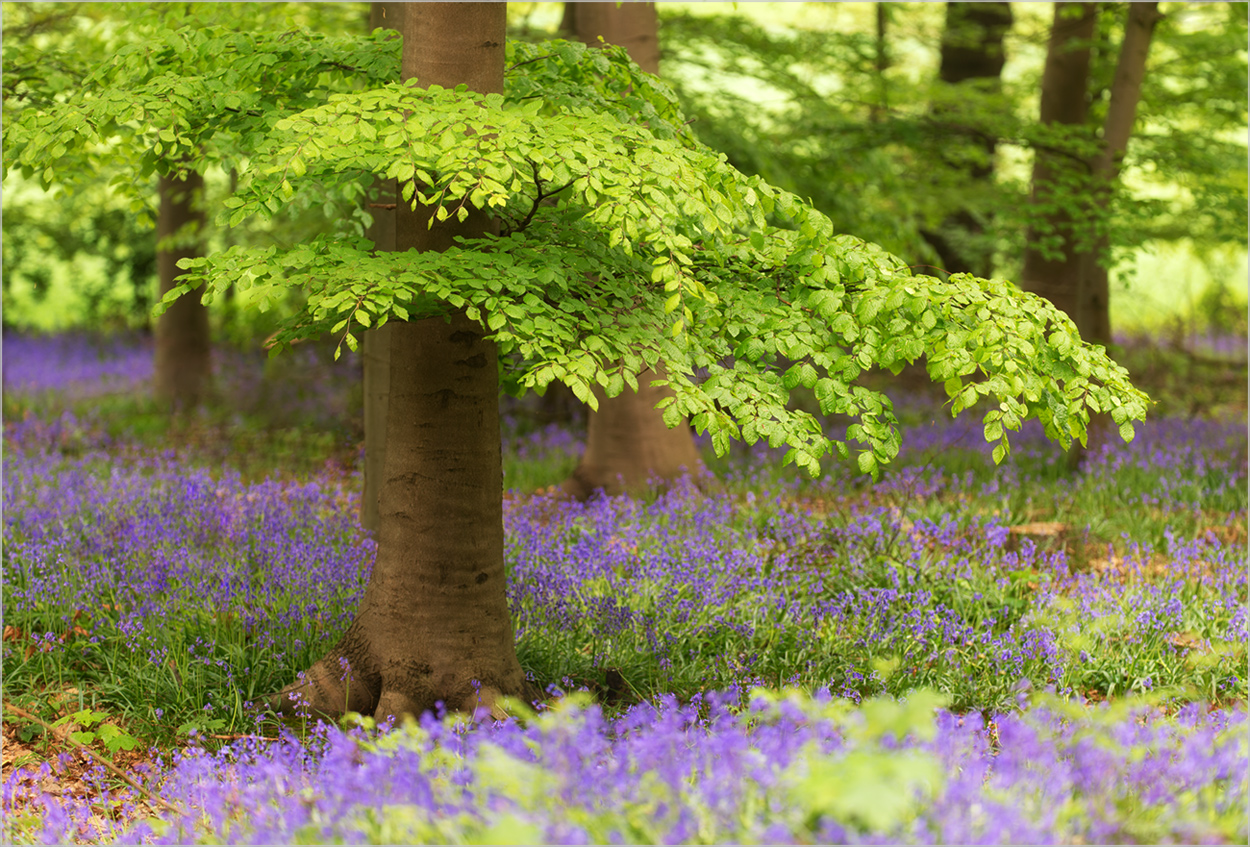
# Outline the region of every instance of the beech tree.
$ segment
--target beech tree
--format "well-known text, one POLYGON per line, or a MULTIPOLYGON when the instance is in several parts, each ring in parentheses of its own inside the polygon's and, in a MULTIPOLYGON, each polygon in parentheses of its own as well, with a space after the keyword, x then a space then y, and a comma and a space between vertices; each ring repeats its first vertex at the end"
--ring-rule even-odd
MULTIPOLYGON (((944 385, 953 415, 977 406, 996 461, 1008 454, 1010 433, 1032 417, 1062 446, 1084 437, 1091 413, 1107 412, 1129 439, 1148 402, 1103 350, 1084 343, 1068 316, 1004 280, 920 276, 879 247, 834 230, 830 220, 788 192, 738 172, 691 136, 671 91, 615 47, 591 50, 575 42, 505 43, 503 4, 411 4, 403 25, 402 80, 334 94, 296 113, 271 113, 246 140, 237 193, 225 201, 219 220, 230 225, 279 213, 304 193, 392 178, 399 184, 395 252, 382 251, 352 227, 286 249, 239 246, 182 263, 187 272, 166 303, 202 285, 210 301, 233 285, 273 298, 294 287, 307 291, 306 307, 276 335, 277 348, 330 332, 351 348, 365 328, 391 326, 389 400, 377 559, 357 618, 324 658, 270 702, 285 712, 302 705, 328 716, 350 710, 383 716, 422 712, 441 701, 456 709, 495 705, 499 695, 532 695, 518 666, 506 604, 498 405, 500 385, 517 392, 562 382, 589 406, 638 386, 640 374, 665 363, 663 415, 671 425, 686 417, 723 454, 733 438, 787 447, 785 459, 815 474, 829 457, 852 458, 874 477, 897 455, 901 435, 889 398, 860 382, 866 371, 923 360, 930 377, 944 385), (812 389, 824 415, 846 415, 854 422, 835 432, 788 401, 797 387, 812 389)), ((236 41, 233 53, 216 47, 217 34, 180 31, 169 36, 170 52, 157 55, 191 103, 238 95, 214 74, 239 56, 251 62, 310 50, 300 39, 236 41), (181 69, 211 46, 215 73, 191 74, 181 69)), ((356 66, 393 62, 398 45, 383 34, 357 40, 356 66)), ((129 87, 120 79, 99 96, 132 111, 151 88, 145 72, 129 87)), ((77 136, 74 123, 38 122, 44 149, 77 136)), ((180 151, 198 146, 174 133, 180 151)))
MULTIPOLYGON (((657 407, 659 403, 672 396, 672 390, 651 384, 664 374, 661 362, 658 372, 649 369, 639 374, 637 390, 628 389, 614 397, 608 397, 600 387, 595 389, 599 408, 588 413, 586 447, 575 469, 561 485, 563 492, 582 500, 598 489, 613 494, 639 489, 655 479, 670 481, 688 473, 697 479, 707 474, 688 423, 684 419, 669 428, 657 407)), ((561 29, 591 47, 603 43, 620 45, 643 72, 659 75, 658 17, 654 3, 635 2, 626 4, 566 2, 561 29)))

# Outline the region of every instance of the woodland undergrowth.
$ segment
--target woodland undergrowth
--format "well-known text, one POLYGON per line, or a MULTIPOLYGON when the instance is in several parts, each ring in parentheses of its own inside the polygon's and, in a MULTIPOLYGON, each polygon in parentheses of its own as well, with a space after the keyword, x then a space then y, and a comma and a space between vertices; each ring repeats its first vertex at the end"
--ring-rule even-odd
POLYGON ((497 723, 444 714, 393 727, 360 717, 335 728, 307 720, 283 726, 257 716, 247 703, 285 684, 342 633, 366 584, 374 542, 359 526, 358 364, 306 346, 284 361, 221 350, 216 379, 223 401, 171 422, 146 395, 151 355, 142 338, 4 338, 4 837, 6 841, 291 842, 855 842, 960 843, 1245 842, 1247 805, 1246 436, 1244 382, 1204 381, 1203 409, 1175 395, 1177 369, 1196 365, 1148 355, 1164 397, 1133 443, 1096 442, 1072 471, 1067 458, 1026 425, 1006 462, 995 467, 976 424, 952 419, 926 392, 902 381, 888 387, 905 428, 902 454, 876 485, 844 465, 809 480, 767 448, 742 448, 708 465, 720 482, 712 495, 682 483, 639 496, 566 503, 550 493, 579 457, 582 428, 552 397, 505 402, 505 516, 510 603, 521 664, 550 699, 513 706, 514 720, 497 723))

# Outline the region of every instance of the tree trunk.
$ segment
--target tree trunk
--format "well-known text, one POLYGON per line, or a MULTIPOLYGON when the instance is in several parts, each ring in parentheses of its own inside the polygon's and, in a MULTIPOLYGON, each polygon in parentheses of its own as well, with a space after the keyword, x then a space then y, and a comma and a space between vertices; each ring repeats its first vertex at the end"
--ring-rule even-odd
MULTIPOLYGON (((1084 337, 1086 328, 1082 326, 1079 291, 1083 259, 1077 248, 1073 218, 1063 202, 1052 202, 1056 183, 1065 168, 1071 170, 1073 164, 1058 159, 1057 155, 1038 149, 1035 153, 1032 181, 1032 204, 1053 206, 1041 223, 1031 228, 1026 246, 1021 283, 1023 288, 1043 296, 1072 319, 1084 337), (1044 251, 1041 241, 1052 237, 1057 242, 1044 251)), ((1043 71, 1040 111, 1040 122, 1085 125, 1088 115, 1087 89, 1089 84, 1090 44, 1098 18, 1094 3, 1057 3, 1043 71)))
POLYGON ((624 47, 632 60, 646 72, 659 76, 658 18, 655 3, 637 1, 617 4, 613 2, 569 2, 565 4, 561 27, 562 31, 591 46, 597 46, 601 37, 605 43, 624 47))
MULTIPOLYGON (((575 471, 561 486, 563 493, 582 500, 601 489, 610 495, 641 490, 652 483, 672 481, 688 473, 698 478, 707 474, 687 422, 668 428, 655 404, 672 393, 669 389, 651 387, 651 381, 662 377, 662 368, 659 373, 645 369, 638 377, 639 391, 626 390, 612 399, 597 391, 599 409, 588 413, 587 446, 575 471)), ((658 19, 654 3, 630 2, 625 4, 578 2, 566 4, 561 27, 588 45, 597 45, 601 36, 605 42, 625 47, 632 59, 647 73, 659 74, 658 19)))
MULTIPOLYGON (((386 424, 389 392, 390 330, 388 325, 364 331, 362 340, 363 417, 365 445, 363 486, 360 508, 361 523, 364 528, 377 534, 380 522, 378 499, 384 472, 386 424)), ((376 179, 374 185, 378 199, 370 210, 373 221, 367 235, 373 242, 377 251, 395 251, 396 210, 385 206, 396 203, 397 196, 395 180, 376 179)), ((369 31, 379 28, 401 30, 405 3, 370 3, 369 31)))
MULTIPOLYGON (((1004 38, 1014 19, 1008 2, 948 2, 941 46, 939 77, 944 83, 957 84, 971 81, 996 91, 1000 88, 1002 70, 1005 63, 1004 38)), ((993 272, 991 251, 976 244, 984 235, 984 224, 966 207, 948 216, 937 231, 925 231, 921 233, 938 254, 942 267, 948 274, 969 273, 981 277, 989 277, 993 272)), ((991 137, 980 142, 986 156, 984 162, 971 164, 965 168, 970 183, 985 183, 993 176, 996 141, 991 137)))
MULTIPOLYGON (((1156 2, 1139 2, 1129 4, 1124 38, 1118 59, 1103 129, 1102 149, 1092 162, 1092 171, 1097 183, 1096 192, 1097 202, 1104 207, 1109 204, 1114 182, 1118 179, 1120 168, 1134 124, 1154 29, 1161 16, 1156 2)), ((1111 328, 1109 314, 1108 240, 1104 235, 1089 253, 1082 257, 1082 274, 1079 305, 1082 335, 1085 340, 1106 346, 1111 342, 1111 328)))
MULTIPOLYGON (((210 336, 207 306, 202 303, 203 287, 189 292, 177 300, 158 318, 155 335, 154 378, 156 399, 176 412, 189 410, 205 399, 211 381, 210 336)), ((158 246, 157 257, 160 297, 176 286, 175 278, 183 272, 176 264, 181 259, 201 256, 205 216, 202 204, 203 180, 198 173, 190 172, 185 180, 163 175, 159 178, 158 246)))
MULTIPOLYGON (((381 517, 376 560, 359 613, 339 643, 300 680, 276 696, 270 704, 287 714, 296 713, 301 702, 314 712, 335 717, 350 709, 379 717, 420 714, 441 701, 450 708, 490 707, 499 695, 534 695, 518 664, 505 593, 497 351, 479 324, 457 311, 446 318, 391 323, 390 392, 386 431, 385 481, 380 494, 381 517)), ((451 87, 462 82, 478 92, 502 92, 506 10, 503 3, 421 3, 405 10, 403 78, 451 87)), ((456 235, 481 235, 494 223, 476 209, 463 224, 453 218, 426 229, 431 210, 401 203, 397 214, 396 249, 446 249, 456 235)))
POLYGON ((888 34, 890 13, 888 5, 877 1, 874 5, 876 27, 874 61, 875 80, 877 87, 877 99, 870 109, 870 122, 877 123, 882 120, 888 105, 888 88, 886 72, 892 66, 888 50, 888 34))

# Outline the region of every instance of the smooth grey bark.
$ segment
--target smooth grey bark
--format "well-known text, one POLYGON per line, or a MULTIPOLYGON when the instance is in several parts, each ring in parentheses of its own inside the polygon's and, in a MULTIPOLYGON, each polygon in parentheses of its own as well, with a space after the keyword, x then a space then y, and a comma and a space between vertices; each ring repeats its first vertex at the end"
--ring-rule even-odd
MULTIPOLYGON (((311 712, 334 716, 349 710, 385 717, 419 714, 442 702, 451 709, 493 708, 499 695, 535 696, 538 692, 526 683, 517 658, 505 590, 497 350, 480 325, 460 312, 415 322, 392 321, 384 483, 381 488, 377 557, 359 611, 343 638, 306 675, 271 699, 271 705, 286 714, 296 713, 302 701, 311 712)), ((478 92, 502 92, 506 6, 492 3, 419 3, 404 10, 403 78, 451 87, 461 83, 478 92)), ((454 217, 427 230, 430 209, 401 203, 397 210, 396 249, 445 250, 456 235, 479 236, 495 224, 476 209, 463 224, 454 217)))
MULTIPOLYGON (((380 518, 378 501, 385 462, 385 432, 389 393, 390 324, 367 330, 362 334, 363 425, 365 442, 364 479, 360 505, 361 524, 366 529, 377 534, 380 518)), ((373 241, 376 251, 395 251, 396 189, 395 180, 377 179, 374 184, 376 199, 371 205, 372 223, 366 235, 373 241)), ((402 25, 405 4, 375 2, 370 5, 370 31, 380 28, 394 29, 398 33, 402 25)))
MULTIPOLYGON (((202 302, 203 287, 185 293, 158 318, 155 330, 154 387, 157 400, 176 412, 190 410, 206 399, 211 384, 211 349, 208 310, 202 302)), ((177 265, 178 260, 202 256, 202 239, 206 219, 202 203, 203 177, 192 170, 184 180, 168 174, 159 177, 159 205, 157 225, 157 265, 160 297, 176 287, 175 278, 183 272, 177 265)))
MULTIPOLYGON (((686 474, 706 480, 707 474, 688 423, 684 420, 674 427, 667 427, 656 404, 673 393, 666 387, 652 387, 651 381, 663 378, 663 369, 645 370, 639 375, 637 392, 626 388, 620 395, 610 398, 596 388, 599 410, 588 410, 586 448, 574 472, 561 484, 562 493, 583 500, 599 490, 609 494, 643 490, 653 483, 668 483, 686 474)), ((632 2, 623 4, 575 2, 566 4, 561 28, 589 46, 604 42, 625 47, 631 58, 646 72, 659 75, 658 19, 654 3, 632 2)))

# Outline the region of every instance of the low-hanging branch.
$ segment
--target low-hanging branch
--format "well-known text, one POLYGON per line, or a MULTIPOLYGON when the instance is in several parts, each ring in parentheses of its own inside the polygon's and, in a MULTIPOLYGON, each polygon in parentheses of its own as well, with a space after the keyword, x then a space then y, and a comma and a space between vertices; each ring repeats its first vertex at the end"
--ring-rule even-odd
MULTIPOLYGON (((186 273, 164 304, 203 284, 209 299, 230 288, 252 288, 269 301, 291 287, 307 291, 306 306, 275 335, 276 348, 329 332, 355 350, 359 329, 461 311, 491 334, 501 354, 520 368, 515 384, 536 390, 558 380, 594 408, 597 386, 609 397, 636 387, 639 374, 665 363, 665 420, 688 419, 723 454, 732 438, 790 448, 785 457, 815 474, 830 453, 846 457, 855 441, 860 470, 874 475, 898 453, 901 434, 888 397, 862 383, 864 373, 924 360, 930 378, 944 385, 952 415, 989 399, 983 430, 998 462, 1009 452, 1008 433, 1033 416, 1062 447, 1085 438, 1091 415, 1105 411, 1128 440, 1149 402, 1103 349, 1082 343, 1071 321, 1045 301, 1006 282, 955 275, 945 281, 917 274, 880 247, 835 231, 829 219, 794 195, 740 172, 695 139, 671 89, 630 62, 624 49, 556 42, 538 46, 512 42, 504 95, 364 79, 361 90, 333 94, 307 107, 252 98, 235 104, 216 78, 190 77, 166 105, 167 91, 144 75, 129 90, 116 84, 105 108, 79 101, 22 120, 6 134, 6 162, 53 174, 94 136, 82 129, 84 113, 104 127, 120 119, 150 120, 143 130, 203 167, 202 139, 188 123, 211 120, 205 109, 218 108, 233 149, 246 149, 249 166, 218 219, 231 226, 306 202, 307 193, 359 182, 363 174, 399 182, 402 202, 429 209, 433 221, 467 218, 471 207, 512 226, 501 234, 461 240, 445 252, 376 253, 365 238, 338 235, 284 248, 231 249, 182 264, 186 273), (828 436, 812 414, 791 407, 791 391, 812 389, 823 414, 852 416, 845 439, 828 436), (239 123, 228 109, 269 109, 268 116, 239 123)), ((318 49, 384 77, 396 45, 377 35, 361 44, 320 41, 318 49)), ((208 44, 242 35, 177 32, 167 39, 174 61, 197 67, 208 44)), ((261 43, 288 64, 306 60, 287 42, 261 43)), ((277 60, 255 64, 272 75, 277 60)))

